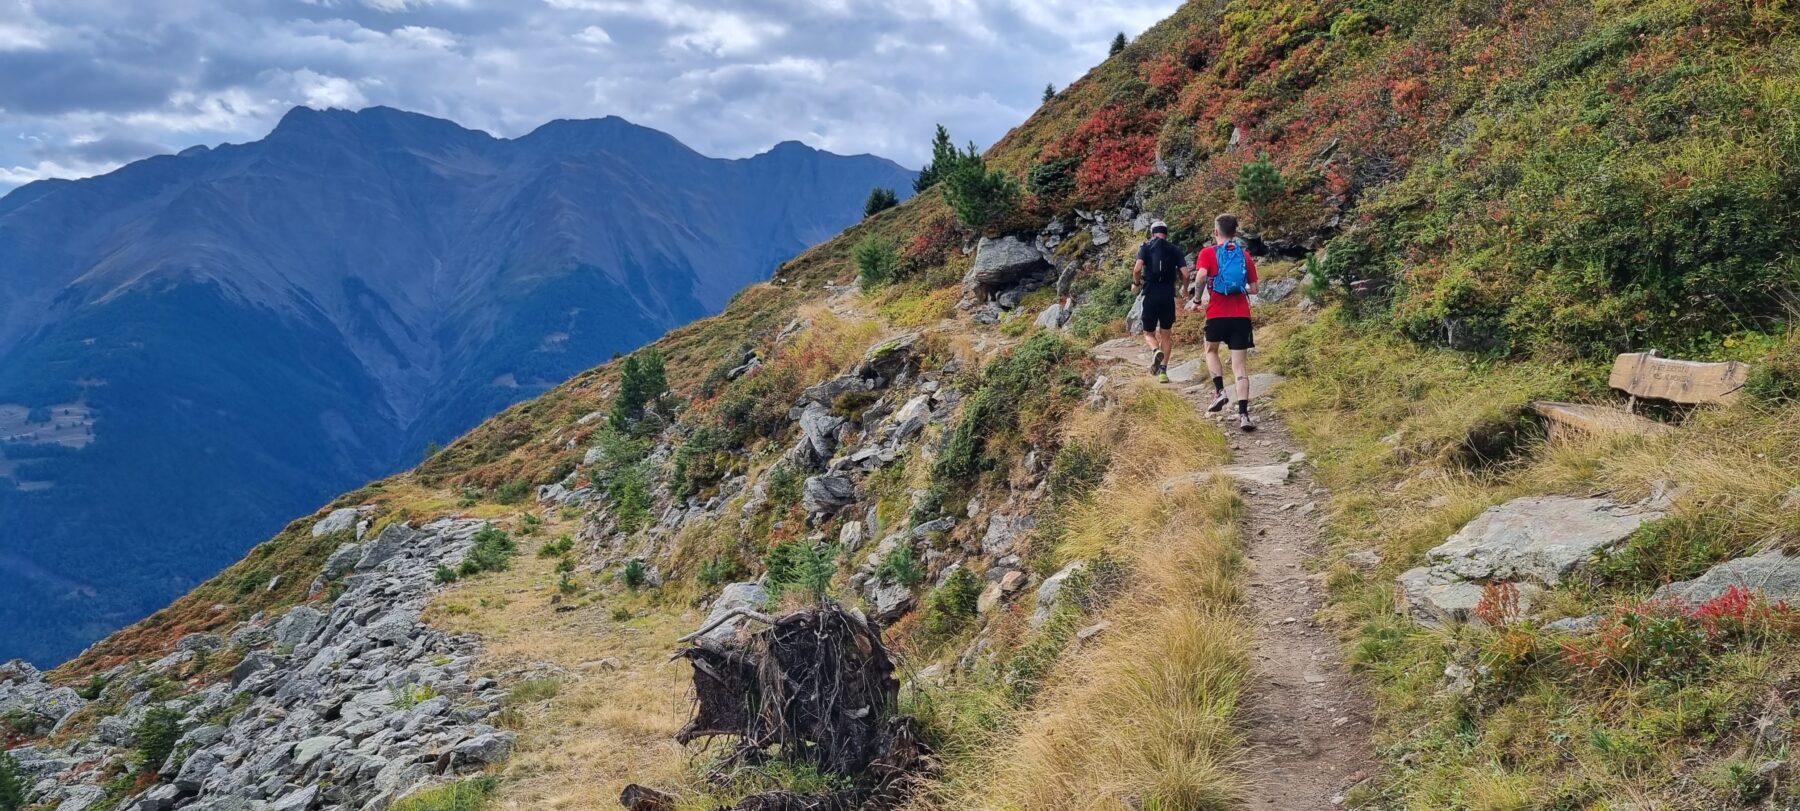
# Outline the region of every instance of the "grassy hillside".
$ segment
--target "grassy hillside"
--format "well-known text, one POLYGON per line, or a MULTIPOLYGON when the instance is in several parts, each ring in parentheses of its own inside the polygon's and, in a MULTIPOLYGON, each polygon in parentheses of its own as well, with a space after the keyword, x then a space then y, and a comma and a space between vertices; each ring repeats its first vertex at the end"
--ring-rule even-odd
MULTIPOLYGON (((805 254, 710 318, 658 341, 671 392, 645 421, 608 428, 621 364, 606 365, 497 416, 408 473, 346 495, 333 505, 375 504, 380 522, 459 512, 503 518, 527 509, 538 484, 591 485, 605 496, 590 506, 547 511, 553 530, 579 534, 582 568, 566 592, 546 563, 456 587, 441 605, 443 621, 491 638, 498 668, 583 665, 542 630, 551 621, 668 638, 725 582, 762 576, 794 601, 819 593, 860 600, 853 581, 869 549, 838 546, 852 520, 871 536, 1016 508, 1038 521, 1019 541, 1017 565, 1040 581, 1076 559, 1090 566, 1046 622, 1030 624, 1031 594, 982 612, 949 567, 996 572, 979 520, 963 520, 878 563, 919 599, 887 632, 928 686, 906 699, 948 761, 946 774, 920 802, 941 807, 1039 808, 1075 794, 1140 808, 1230 808, 1244 799, 1235 699, 1245 673, 1235 496, 1207 485, 1160 491, 1169 476, 1225 461, 1217 434, 1162 392, 1133 390, 1098 413, 1083 407, 1095 372, 1083 349, 1117 333, 1127 302, 1123 270, 1136 243, 1121 206, 1168 219, 1182 244, 1200 245, 1216 211, 1241 211, 1273 277, 1301 273, 1313 318, 1284 303, 1259 341, 1292 382, 1278 398, 1334 493, 1326 510, 1335 621, 1376 698, 1384 770, 1349 799, 1379 808, 1727 808, 1782 801, 1796 719, 1794 629, 1785 614, 1721 638, 1685 627, 1694 648, 1675 658, 1608 649, 1624 632, 1582 638, 1542 629, 1541 620, 1596 612, 1616 629, 1656 587, 1758 546, 1800 539, 1791 493, 1800 483, 1800 350, 1787 323, 1800 282, 1800 11, 1784 0, 1463 2, 1234 0, 1190 3, 1054 98, 985 155, 1019 190, 991 215, 969 222, 965 187, 947 182, 805 254), (1661 478, 1688 485, 1671 518, 1632 541, 1626 554, 1542 598, 1536 614, 1492 627, 1424 631, 1393 612, 1392 579, 1482 509, 1516 495, 1602 491, 1637 499, 1661 478), (919 373, 884 398, 956 391, 954 413, 858 485, 858 505, 822 521, 807 517, 787 455, 800 435, 788 415, 797 398, 903 332, 918 332, 919 373), (1750 395, 1728 409, 1654 413, 1682 427, 1661 440, 1548 446, 1524 406, 1543 397, 1607 400, 1602 374, 1615 351, 1647 349, 1755 364, 1750 395), (1052 291, 1038 289, 991 325, 973 319, 960 283, 980 235, 1037 234, 1052 222, 1083 299, 1067 337, 1031 326, 1052 291), (1066 732, 1124 716, 1145 722, 1073 748, 1066 732), (1128 631, 1075 646, 1075 631, 1103 618, 1128 631), (671 507, 701 515, 668 533, 652 528, 671 507), (1445 688, 1449 664, 1480 674, 1466 692, 1445 688), (1381 552, 1373 570, 1352 568, 1351 553, 1381 552), (762 369, 729 379, 751 350, 762 369), (1151 677, 1126 664, 1161 656, 1151 677), (850 287, 872 265, 885 281, 850 287)), ((626 770, 559 757, 558 729, 577 722, 627 746, 678 722, 654 646, 612 641, 623 665, 615 695, 573 678, 575 697, 520 713, 528 737, 508 802, 561 804, 597 781, 615 787, 626 770)), ((306 585, 269 576, 315 568, 337 539, 311 539, 305 519, 187 598, 64 667, 66 680, 166 648, 177 636, 306 598, 306 585)), ((701 790, 698 767, 660 749, 632 767, 701 790)), ((879 401, 852 391, 829 402, 831 413, 854 420, 879 401)), ((758 786, 819 775, 757 774, 758 786)), ((1177 333, 1191 347, 1198 319, 1183 319, 1177 333)))

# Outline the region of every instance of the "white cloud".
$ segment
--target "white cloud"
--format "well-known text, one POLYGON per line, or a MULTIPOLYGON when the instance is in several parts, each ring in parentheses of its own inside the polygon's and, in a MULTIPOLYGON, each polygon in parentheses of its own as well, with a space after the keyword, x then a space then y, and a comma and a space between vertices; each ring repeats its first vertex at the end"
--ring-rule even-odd
POLYGON ((612 39, 606 30, 596 25, 588 25, 574 36, 577 40, 593 46, 603 46, 612 44, 612 39))
POLYGON ((342 77, 319 74, 310 70, 300 70, 293 75, 306 106, 317 108, 331 108, 358 109, 368 105, 368 101, 356 83, 342 77))
POLYGON ((105 173, 118 168, 121 164, 114 162, 103 162, 93 163, 75 162, 67 164, 58 161, 46 160, 31 166, 0 166, 0 188, 7 188, 35 181, 54 178, 77 179, 105 173))
POLYGON ((1180 0, 391 0, 195 0, 150 4, 130 0, 0 0, 0 156, 0 190, 38 176, 89 173, 113 157, 261 137, 293 105, 350 107, 382 104, 444 117, 503 136, 518 136, 551 119, 618 115, 668 132, 703 153, 740 158, 792 138, 838 152, 872 152, 915 166, 923 162, 933 126, 943 122, 959 142, 991 143, 1036 108, 1044 84, 1064 86, 1090 69, 1117 30, 1134 35, 1180 5, 1180 0))

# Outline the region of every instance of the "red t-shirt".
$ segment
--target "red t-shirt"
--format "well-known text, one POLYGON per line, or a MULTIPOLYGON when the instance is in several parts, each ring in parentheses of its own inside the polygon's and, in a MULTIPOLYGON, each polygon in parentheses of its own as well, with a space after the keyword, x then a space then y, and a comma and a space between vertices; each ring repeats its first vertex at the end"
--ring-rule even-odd
MULTIPOLYGON (((1211 280, 1217 275, 1219 266, 1215 251, 1220 248, 1215 245, 1201 249, 1196 257, 1197 276, 1207 284, 1209 299, 1205 314, 1205 318, 1251 317, 1251 312, 1248 294, 1222 295, 1210 289, 1211 280)), ((1246 283, 1253 284, 1258 281, 1256 265, 1253 258, 1245 251, 1246 283)), ((1243 250, 1243 246, 1232 242, 1228 249, 1243 250)))

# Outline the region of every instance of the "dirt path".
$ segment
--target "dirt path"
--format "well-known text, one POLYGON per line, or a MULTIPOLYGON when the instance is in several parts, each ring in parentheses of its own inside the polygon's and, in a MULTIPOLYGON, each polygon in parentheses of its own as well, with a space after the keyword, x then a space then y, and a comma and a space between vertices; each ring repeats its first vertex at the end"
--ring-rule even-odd
MULTIPOLYGON (((1279 381, 1270 374, 1253 377, 1253 410, 1260 428, 1253 434, 1240 433, 1230 412, 1216 416, 1233 449, 1233 464, 1225 470, 1238 479, 1248 507, 1246 551, 1250 564, 1248 596, 1254 631, 1254 671, 1245 721, 1253 760, 1248 808, 1257 811, 1313 811, 1342 807, 1345 792, 1368 775, 1373 761, 1368 702, 1344 665, 1340 641, 1313 620, 1325 600, 1322 578, 1309 571, 1310 564, 1324 551, 1320 525, 1326 494, 1314 484, 1309 467, 1290 463, 1301 450, 1279 415, 1267 411, 1266 395, 1279 381)), ((1110 373, 1117 380, 1147 374, 1148 355, 1141 340, 1121 339, 1095 347, 1094 356, 1113 363, 1110 373)), ((1201 370, 1194 385, 1171 385, 1199 409, 1207 407, 1212 388, 1201 370)), ((1172 367, 1192 358, 1179 350, 1172 367)))

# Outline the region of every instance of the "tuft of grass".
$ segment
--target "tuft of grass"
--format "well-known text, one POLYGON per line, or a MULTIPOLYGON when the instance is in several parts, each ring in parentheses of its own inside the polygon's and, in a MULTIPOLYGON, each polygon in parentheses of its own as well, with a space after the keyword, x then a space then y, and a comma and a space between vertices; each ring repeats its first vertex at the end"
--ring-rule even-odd
POLYGON ((1114 448, 1114 463, 1102 482, 1078 501, 1055 554, 1060 558, 1089 560, 1088 576, 1072 580, 1052 619, 1022 642, 1005 673, 935 690, 927 688, 909 701, 950 760, 949 774, 929 800, 935 807, 1069 809, 1116 805, 1148 808, 1233 809, 1243 800, 1243 753, 1237 715, 1248 669, 1249 629, 1239 614, 1241 565, 1240 504, 1230 482, 1192 475, 1224 460, 1224 439, 1177 396, 1146 385, 1108 413, 1072 419, 1070 439, 1114 448), (1075 629, 1101 616, 1112 622, 1112 629, 1087 642, 1079 656, 1064 653, 1075 629), (1008 689, 1040 681, 1042 692, 1008 689))
POLYGON ((415 792, 390 806, 393 811, 479 811, 489 806, 490 799, 500 786, 499 779, 491 776, 479 776, 452 783, 415 792))

